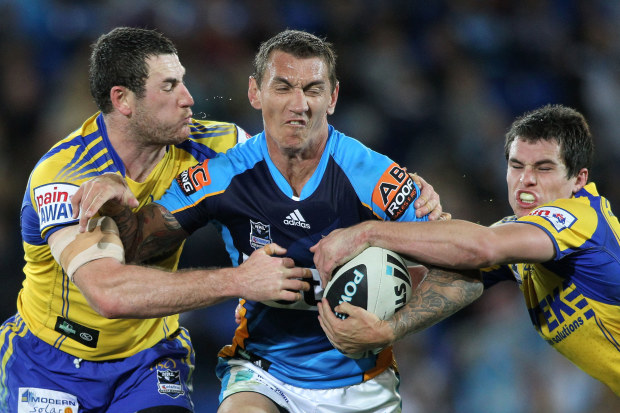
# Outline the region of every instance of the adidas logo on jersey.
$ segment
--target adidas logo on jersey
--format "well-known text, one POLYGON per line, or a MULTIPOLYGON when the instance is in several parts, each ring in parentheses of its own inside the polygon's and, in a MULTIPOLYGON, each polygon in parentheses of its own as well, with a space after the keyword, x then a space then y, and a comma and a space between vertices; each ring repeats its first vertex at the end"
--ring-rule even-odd
POLYGON ((284 220, 284 224, 289 225, 301 227, 306 229, 310 229, 310 226, 305 220, 298 209, 296 209, 288 215, 284 220))

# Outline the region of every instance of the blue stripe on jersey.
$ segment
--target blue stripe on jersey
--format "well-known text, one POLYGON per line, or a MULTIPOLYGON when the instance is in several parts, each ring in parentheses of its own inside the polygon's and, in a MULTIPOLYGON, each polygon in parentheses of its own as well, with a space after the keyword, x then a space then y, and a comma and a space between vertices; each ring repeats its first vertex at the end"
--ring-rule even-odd
POLYGON ((216 156, 216 152, 210 148, 206 146, 198 144, 194 141, 190 140, 186 140, 180 144, 176 145, 179 148, 184 150, 189 153, 200 162, 206 159, 212 158, 216 156))

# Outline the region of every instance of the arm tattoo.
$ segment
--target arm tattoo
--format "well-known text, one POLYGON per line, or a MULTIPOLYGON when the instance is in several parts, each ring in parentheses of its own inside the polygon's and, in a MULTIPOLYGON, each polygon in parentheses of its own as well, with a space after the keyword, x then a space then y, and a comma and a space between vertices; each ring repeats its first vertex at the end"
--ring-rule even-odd
POLYGON ((394 332, 395 340, 403 339, 406 335, 420 331, 444 319, 470 304, 482 294, 483 288, 478 272, 459 273, 432 267, 425 279, 414 292, 411 299, 404 308, 397 312, 389 322, 394 332))
POLYGON ((187 237, 188 235, 181 227, 178 222, 170 212, 163 207, 156 204, 149 204, 138 213, 138 233, 142 235, 134 259, 137 262, 144 262, 170 253, 176 250, 187 237))
POLYGON ((157 204, 150 203, 134 214, 128 207, 121 212, 111 217, 116 221, 125 250, 126 263, 143 263, 150 260, 170 253, 178 248, 187 235, 178 222, 170 212, 157 204))

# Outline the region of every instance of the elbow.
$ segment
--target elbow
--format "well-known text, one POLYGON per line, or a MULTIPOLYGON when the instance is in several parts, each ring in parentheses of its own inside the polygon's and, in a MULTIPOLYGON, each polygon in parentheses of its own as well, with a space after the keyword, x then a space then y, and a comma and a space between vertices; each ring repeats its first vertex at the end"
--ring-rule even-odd
POLYGON ((480 239, 470 240, 467 244, 460 247, 456 247, 457 252, 451 256, 455 259, 445 263, 444 267, 455 269, 476 269, 488 267, 494 265, 496 260, 495 246, 492 240, 488 238, 478 238, 480 239))
POLYGON ((101 316, 108 319, 115 319, 128 318, 129 316, 126 306, 122 301, 118 295, 111 294, 111 291, 105 291, 95 296, 92 300, 88 300, 92 308, 101 316))
POLYGON ((473 249, 472 257, 472 261, 475 265, 471 268, 482 268, 489 267, 497 263, 497 243, 493 239, 493 237, 485 237, 485 238, 477 240, 472 247, 473 249))

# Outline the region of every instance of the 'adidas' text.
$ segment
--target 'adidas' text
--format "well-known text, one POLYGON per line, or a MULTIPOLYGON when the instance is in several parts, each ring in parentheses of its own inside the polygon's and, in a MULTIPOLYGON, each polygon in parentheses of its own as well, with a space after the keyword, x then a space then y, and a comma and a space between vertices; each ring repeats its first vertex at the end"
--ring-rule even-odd
POLYGON ((296 209, 288 215, 284 220, 284 224, 289 225, 301 227, 306 229, 310 229, 310 226, 305 220, 301 214, 298 209, 296 209))

